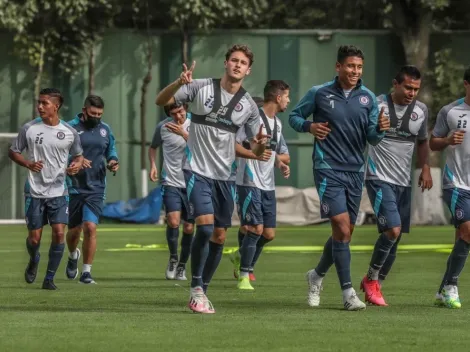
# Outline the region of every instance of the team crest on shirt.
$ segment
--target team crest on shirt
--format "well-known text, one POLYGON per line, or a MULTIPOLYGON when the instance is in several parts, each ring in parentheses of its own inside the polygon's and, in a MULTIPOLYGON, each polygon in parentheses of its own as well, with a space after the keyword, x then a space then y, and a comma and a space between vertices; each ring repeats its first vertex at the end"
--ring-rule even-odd
POLYGON ((102 137, 106 137, 107 136, 107 132, 106 129, 102 128, 100 130, 100 134, 102 137))
POLYGON ((461 209, 457 209, 455 213, 455 216, 457 220, 462 220, 464 216, 464 211, 461 209))
POLYGON ((237 104, 234 109, 236 112, 239 112, 243 110, 243 105, 241 103, 237 103, 237 104))
POLYGON ((57 138, 60 140, 63 140, 65 137, 65 133, 61 131, 60 130, 57 134, 57 138))
POLYGON ((366 96, 360 96, 359 101, 362 105, 368 105, 369 103, 369 98, 366 96))
POLYGON ((416 112, 412 112, 410 119, 413 121, 416 121, 418 118, 418 114, 416 112))
POLYGON ((329 206, 326 202, 322 202, 321 206, 324 213, 327 214, 329 213, 329 206))
POLYGON ((383 226, 384 225, 386 224, 386 218, 382 215, 380 216, 379 216, 378 220, 379 224, 383 226))

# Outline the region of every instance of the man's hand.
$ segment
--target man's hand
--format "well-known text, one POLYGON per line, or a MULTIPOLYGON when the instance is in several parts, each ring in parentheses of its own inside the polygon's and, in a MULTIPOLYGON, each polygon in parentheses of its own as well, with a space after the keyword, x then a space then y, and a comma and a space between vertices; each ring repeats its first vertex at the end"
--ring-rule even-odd
POLYGON ((157 182, 158 180, 158 172, 156 166, 152 166, 152 167, 149 173, 149 177, 152 182, 157 182))
POLYGON ((272 151, 269 149, 265 149, 263 153, 263 154, 257 157, 257 160, 262 161, 269 161, 271 159, 272 151))
POLYGON ((263 124, 260 124, 259 130, 257 134, 253 139, 253 141, 257 144, 266 144, 268 139, 268 138, 272 137, 269 135, 263 134, 263 124))
POLYGON ((466 131, 464 130, 459 130, 454 132, 453 133, 453 134, 447 137, 447 141, 449 145, 458 145, 462 144, 465 136, 466 131))
POLYGON ((175 134, 179 135, 183 137, 185 132, 183 126, 173 122, 170 122, 164 125, 170 131, 175 134))
POLYGON ((117 172, 119 168, 119 164, 118 161, 114 160, 110 160, 112 161, 109 161, 107 167, 109 171, 110 169, 110 171, 115 173, 117 172))
POLYGON ((180 85, 183 85, 188 84, 192 82, 192 74, 195 67, 196 62, 194 60, 190 68, 188 69, 186 65, 186 64, 183 63, 183 72, 181 73, 178 81, 180 85))
POLYGON ((431 177, 430 167, 426 164, 422 169, 420 176, 419 175, 418 185, 422 190, 423 193, 425 189, 429 190, 432 188, 433 184, 432 175, 431 177))
POLYGON ((281 161, 280 160, 278 166, 282 174, 285 179, 288 179, 290 175, 290 169, 289 165, 286 164, 281 161))
POLYGON ((44 162, 42 161, 39 161, 35 162, 29 162, 26 167, 33 172, 35 172, 37 173, 41 171, 44 165, 44 162))
POLYGON ((93 166, 91 165, 92 163, 93 162, 85 158, 83 160, 82 168, 90 168, 93 166))
POLYGON ((384 116, 384 107, 382 107, 379 114, 378 120, 379 128, 381 132, 386 131, 390 129, 390 119, 384 116))
POLYGON ((78 163, 74 161, 73 161, 66 170, 67 173, 72 176, 73 175, 77 174, 80 170, 81 169, 81 165, 78 163))
POLYGON ((331 131, 331 130, 328 126, 328 122, 321 122, 317 123, 312 123, 310 126, 310 133, 315 136, 315 138, 321 141, 324 140, 331 131))

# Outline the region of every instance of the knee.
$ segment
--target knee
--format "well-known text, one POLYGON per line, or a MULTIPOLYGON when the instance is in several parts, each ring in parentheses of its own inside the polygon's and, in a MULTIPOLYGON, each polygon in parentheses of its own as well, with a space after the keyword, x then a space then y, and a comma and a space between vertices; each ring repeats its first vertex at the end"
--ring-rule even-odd
POLYGON ((65 232, 63 228, 59 228, 61 229, 53 229, 52 232, 52 237, 54 242, 58 243, 62 243, 64 242, 65 232))
POLYGON ((259 236, 263 233, 263 225, 255 225, 253 226, 247 226, 247 233, 248 231, 255 234, 259 236))
POLYGON ((272 230, 267 230, 265 229, 262 234, 263 236, 266 240, 270 241, 274 240, 275 236, 275 232, 272 230))
POLYGON ((224 244, 226 237, 226 229, 224 228, 215 228, 211 237, 211 241, 220 244, 224 244))
POLYGON ((84 234, 84 236, 91 237, 96 237, 96 224, 95 224, 91 222, 85 222, 83 226, 84 234))
POLYGON ((395 227, 386 231, 385 232, 385 233, 390 240, 397 240, 401 233, 401 227, 395 227))
POLYGON ((346 221, 341 221, 340 222, 336 222, 336 223, 332 222, 333 226, 333 238, 337 241, 346 242, 350 242, 351 238, 351 229, 350 224, 346 221))
POLYGON ((178 228, 180 224, 180 219, 178 219, 175 217, 168 217, 167 220, 167 225, 171 228, 178 228))
POLYGON ((459 226, 459 238, 468 243, 470 243, 470 222, 465 222, 459 226))
POLYGON ((184 223, 183 228, 183 233, 188 234, 192 234, 194 231, 194 224, 190 223, 184 223))
POLYGON ((34 246, 36 246, 40 244, 41 237, 41 233, 38 231, 31 231, 29 234, 29 243, 34 246))

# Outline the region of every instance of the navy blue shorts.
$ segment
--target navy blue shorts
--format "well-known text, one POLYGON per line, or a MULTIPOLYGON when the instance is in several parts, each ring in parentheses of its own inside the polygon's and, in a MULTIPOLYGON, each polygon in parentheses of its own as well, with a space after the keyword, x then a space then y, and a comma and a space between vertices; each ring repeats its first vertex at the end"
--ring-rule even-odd
POLYGON ((276 228, 276 199, 274 190, 270 191, 262 190, 255 187, 241 186, 237 186, 238 196, 238 200, 237 205, 239 218, 242 226, 249 225, 264 225, 264 228, 276 228))
POLYGON ((186 222, 194 223, 194 221, 189 214, 189 204, 185 188, 180 188, 166 185, 162 185, 162 191, 163 203, 165 208, 166 214, 173 212, 181 212, 181 218, 186 222))
POLYGON ((69 221, 69 228, 73 228, 79 226, 85 222, 91 222, 97 224, 99 223, 99 219, 102 213, 104 205, 104 194, 97 193, 99 194, 71 194, 70 197, 69 208, 70 212, 69 221))
POLYGON ((35 230, 43 228, 48 222, 50 225, 57 224, 68 224, 69 216, 69 201, 68 196, 64 196, 51 198, 37 198, 26 196, 25 199, 25 218, 28 230, 35 230))
POLYGON ((236 197, 235 181, 228 181, 214 180, 203 176, 188 170, 183 170, 187 188, 187 195, 189 202, 189 213, 191 217, 195 219, 200 216, 209 214, 213 214, 215 219, 214 223, 215 227, 226 228, 231 227, 231 223, 236 197))
POLYGON ((377 226, 380 233, 395 227, 401 227, 401 233, 409 233, 411 217, 411 204, 412 188, 410 187, 400 186, 379 180, 366 180, 366 186, 369 198, 377 219, 377 226))
POLYGON ((455 227, 457 228, 462 224, 470 220, 470 191, 458 188, 453 188, 449 189, 443 189, 443 200, 447 205, 452 215, 452 221, 455 227))
POLYGON ((355 224, 362 196, 364 172, 351 172, 339 171, 328 169, 316 169, 314 172, 314 178, 321 205, 321 218, 329 218, 347 212, 349 215, 351 224, 355 224))

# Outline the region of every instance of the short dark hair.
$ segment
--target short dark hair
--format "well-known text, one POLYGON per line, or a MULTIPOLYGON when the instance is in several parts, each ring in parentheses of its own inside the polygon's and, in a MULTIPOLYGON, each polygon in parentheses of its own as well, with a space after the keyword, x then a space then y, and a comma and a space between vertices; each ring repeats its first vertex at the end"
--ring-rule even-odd
POLYGON ((105 105, 103 100, 100 96, 94 95, 88 95, 85 100, 84 102, 84 106, 87 107, 93 107, 101 109, 104 109, 104 105, 105 105))
POLYGON ((464 73, 464 80, 468 82, 469 84, 470 82, 470 66, 468 66, 464 73))
POLYGON ((229 48, 225 55, 226 62, 227 61, 228 61, 233 53, 239 51, 244 53, 248 58, 250 62, 249 61, 249 66, 251 67, 254 61, 254 54, 248 46, 243 44, 236 44, 229 48))
POLYGON ((362 50, 357 47, 353 45, 343 45, 339 47, 337 54, 337 62, 342 63, 343 63, 346 58, 349 57, 358 57, 364 60, 364 54, 362 50))
POLYGON ((290 87, 285 81, 279 80, 269 80, 266 84, 264 88, 264 101, 266 102, 270 101, 275 102, 277 96, 282 94, 285 91, 290 89, 290 87))
POLYGON ((404 65, 406 66, 402 66, 396 75, 394 79, 400 84, 405 80, 405 76, 407 76, 415 80, 420 80, 421 78, 421 74, 419 70, 416 66, 410 65, 404 65))
POLYGON ((64 100, 64 99, 59 89, 55 88, 43 88, 39 93, 39 95, 45 95, 58 99, 59 103, 59 110, 63 104, 64 100))
POLYGON ((252 97, 253 100, 256 104, 258 108, 261 108, 262 107, 264 103, 264 99, 260 97, 255 96, 257 97, 252 97))
POLYGON ((188 106, 186 103, 182 104, 178 103, 172 103, 174 104, 166 105, 164 107, 164 111, 167 117, 171 117, 170 113, 171 111, 172 110, 178 108, 182 106, 186 111, 188 110, 188 106))

